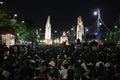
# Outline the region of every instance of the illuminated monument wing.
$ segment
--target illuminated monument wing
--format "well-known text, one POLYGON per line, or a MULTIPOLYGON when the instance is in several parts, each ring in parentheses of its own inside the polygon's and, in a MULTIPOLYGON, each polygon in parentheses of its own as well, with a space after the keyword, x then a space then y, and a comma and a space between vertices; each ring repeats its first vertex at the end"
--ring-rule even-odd
POLYGON ((76 30, 77 28, 76 33, 76 39, 80 39, 80 42, 82 42, 82 35, 84 35, 84 28, 82 20, 80 15, 77 19, 77 25, 76 30))
POLYGON ((51 27, 50 20, 50 16, 48 16, 45 28, 45 44, 52 44, 51 35, 51 27))

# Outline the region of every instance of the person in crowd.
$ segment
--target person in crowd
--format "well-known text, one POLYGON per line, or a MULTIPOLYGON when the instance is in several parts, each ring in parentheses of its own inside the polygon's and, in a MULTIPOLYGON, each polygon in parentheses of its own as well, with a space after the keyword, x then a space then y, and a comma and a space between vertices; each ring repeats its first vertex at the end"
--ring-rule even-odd
POLYGON ((22 52, 19 46, 11 46, 8 48, 2 44, 0 42, 0 80, 119 80, 120 78, 120 61, 119 56, 120 50, 117 48, 109 48, 109 46, 105 49, 100 49, 96 51, 91 50, 91 49, 87 44, 87 47, 83 49, 79 50, 74 49, 73 46, 75 47, 75 45, 70 46, 64 45, 66 46, 59 45, 61 46, 43 45, 33 45, 36 47, 29 47, 29 49, 24 49, 23 45, 22 48, 22 52), (23 51, 26 50, 28 51, 23 51))

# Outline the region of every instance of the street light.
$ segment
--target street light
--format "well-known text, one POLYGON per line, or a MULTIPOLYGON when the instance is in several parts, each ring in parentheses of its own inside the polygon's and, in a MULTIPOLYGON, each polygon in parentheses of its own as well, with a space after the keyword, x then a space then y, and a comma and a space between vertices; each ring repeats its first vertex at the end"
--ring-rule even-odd
POLYGON ((74 27, 70 29, 73 31, 74 29, 74 27))
POLYGON ((65 32, 68 34, 69 32, 70 31, 65 32))
POLYGON ((39 28, 39 32, 40 31, 43 29, 39 28))
POLYGON ((85 28, 85 32, 88 32, 89 30, 86 26, 85 28))
POLYGON ((56 33, 57 33, 57 30, 53 31, 56 33))
POLYGON ((15 12, 14 17, 15 18, 18 16, 15 12))
POLYGON ((98 14, 96 10, 94 13, 94 15, 97 15, 98 14))
POLYGON ((100 22, 99 25, 100 26, 103 24, 100 22))
POLYGON ((0 2, 1 6, 3 3, 1 0, 0 2))
POLYGON ((21 23, 25 23, 25 21, 21 21, 21 23))
POLYGON ((118 26, 115 26, 116 29, 118 26))

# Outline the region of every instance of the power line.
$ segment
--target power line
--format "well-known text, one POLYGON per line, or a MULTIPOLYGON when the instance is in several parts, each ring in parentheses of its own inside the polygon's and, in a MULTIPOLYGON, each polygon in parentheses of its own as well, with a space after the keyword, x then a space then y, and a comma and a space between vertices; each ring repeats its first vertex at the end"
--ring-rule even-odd
POLYGON ((100 20, 105 28, 110 32, 112 32, 105 24, 100 16, 100 20))

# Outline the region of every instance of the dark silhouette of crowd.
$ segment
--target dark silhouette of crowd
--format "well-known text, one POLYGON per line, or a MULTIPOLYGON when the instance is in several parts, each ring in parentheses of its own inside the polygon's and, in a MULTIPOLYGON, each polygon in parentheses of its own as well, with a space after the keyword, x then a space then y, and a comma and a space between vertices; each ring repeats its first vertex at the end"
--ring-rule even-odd
POLYGON ((120 80, 120 52, 119 48, 113 47, 112 48, 108 47, 104 47, 98 46, 100 47, 99 49, 95 48, 97 46, 91 46, 84 44, 82 44, 82 48, 78 48, 73 45, 66 46, 66 45, 55 46, 49 45, 50 46, 44 45, 27 45, 29 46, 22 45, 10 46, 9 48, 4 44, 0 44, 0 80, 120 80))

